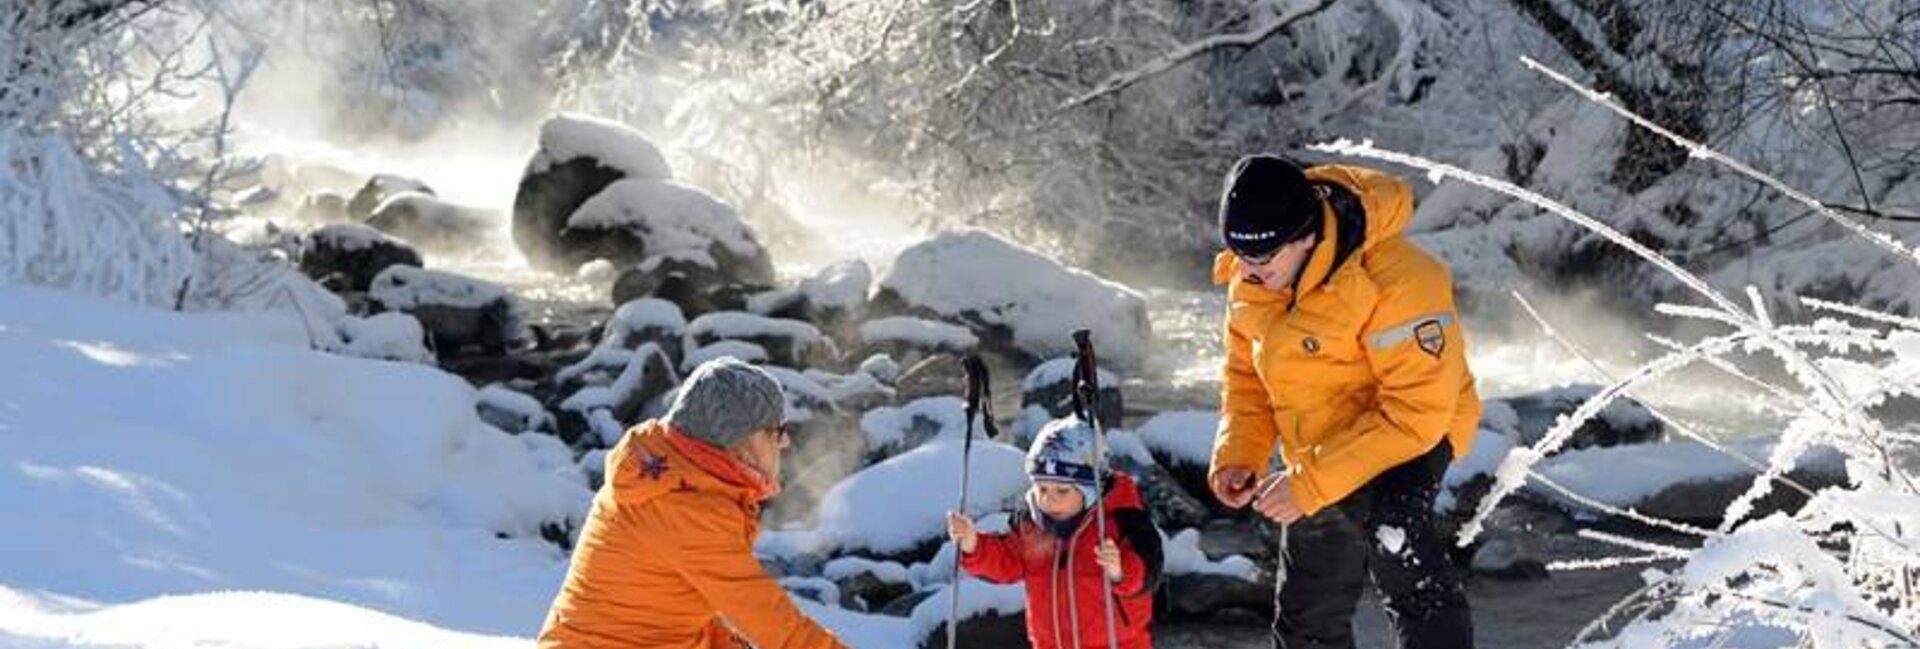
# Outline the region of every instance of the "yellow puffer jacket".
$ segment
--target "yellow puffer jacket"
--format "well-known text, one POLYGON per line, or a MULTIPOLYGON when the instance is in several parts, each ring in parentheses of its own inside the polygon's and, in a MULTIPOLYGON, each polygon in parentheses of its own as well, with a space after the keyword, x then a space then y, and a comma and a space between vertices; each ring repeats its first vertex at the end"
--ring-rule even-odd
POLYGON ((1310 515, 1344 498, 1386 470, 1428 452, 1444 437, 1450 441, 1455 458, 1468 454, 1482 409, 1465 360, 1465 339, 1454 307, 1450 270, 1400 235, 1414 212, 1411 189, 1397 178, 1365 168, 1324 164, 1307 170, 1309 180, 1346 187, 1365 212, 1364 239, 1336 269, 1334 265, 1342 229, 1331 205, 1325 210, 1319 244, 1302 270, 1296 289, 1278 293, 1242 282, 1238 259, 1228 251, 1215 258, 1214 281, 1228 286, 1229 304, 1224 336, 1227 355, 1222 384, 1223 417, 1213 450, 1212 471, 1238 465, 1265 473, 1277 441, 1293 481, 1295 500, 1310 515))

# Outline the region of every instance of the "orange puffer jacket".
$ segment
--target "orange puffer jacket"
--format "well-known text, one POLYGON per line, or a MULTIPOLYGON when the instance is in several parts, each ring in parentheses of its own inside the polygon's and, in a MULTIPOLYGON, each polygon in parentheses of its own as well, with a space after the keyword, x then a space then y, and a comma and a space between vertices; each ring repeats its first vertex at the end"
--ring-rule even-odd
POLYGON ((605 485, 599 490, 573 555, 571 569, 549 613, 538 642, 539 649, 699 649, 745 647, 744 641, 762 649, 841 649, 842 643, 802 613, 752 555, 761 502, 775 490, 728 456, 654 420, 632 429, 607 455, 605 485))
POLYGON ((1242 281, 1238 258, 1226 251, 1215 259, 1214 280, 1228 287, 1229 304, 1224 333, 1227 355, 1222 384, 1222 421, 1213 452, 1212 472, 1238 465, 1265 473, 1277 442, 1290 472, 1297 503, 1310 515, 1344 498, 1387 469, 1424 454, 1446 438, 1456 459, 1468 454, 1482 409, 1466 361, 1466 343, 1453 300, 1449 269, 1401 236, 1414 211, 1411 190, 1403 181, 1380 172, 1351 166, 1325 165, 1308 168, 1307 175, 1327 196, 1319 241, 1293 288, 1277 293, 1242 281), (1345 238, 1346 258, 1335 264, 1345 238))

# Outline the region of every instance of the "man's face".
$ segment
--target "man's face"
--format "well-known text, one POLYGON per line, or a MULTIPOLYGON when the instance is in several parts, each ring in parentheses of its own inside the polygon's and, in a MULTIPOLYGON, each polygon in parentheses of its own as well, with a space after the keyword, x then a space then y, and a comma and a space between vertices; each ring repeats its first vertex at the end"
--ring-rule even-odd
POLYGON ((784 423, 755 432, 733 446, 731 452, 738 459, 762 474, 770 482, 778 483, 780 479, 781 461, 782 451, 790 446, 790 436, 784 423))
POLYGON ((1251 259, 1239 257, 1241 278, 1245 283, 1258 286, 1275 293, 1279 293, 1291 286, 1317 242, 1317 234, 1310 234, 1300 239, 1282 246, 1265 259, 1251 259))

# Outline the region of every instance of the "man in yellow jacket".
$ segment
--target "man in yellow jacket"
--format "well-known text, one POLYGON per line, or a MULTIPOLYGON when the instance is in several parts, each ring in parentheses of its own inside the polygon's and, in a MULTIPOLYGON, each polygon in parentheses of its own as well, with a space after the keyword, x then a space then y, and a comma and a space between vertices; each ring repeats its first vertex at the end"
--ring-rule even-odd
POLYGON ((1432 504, 1450 460, 1467 453, 1482 410, 1465 359, 1465 344, 1448 269, 1401 235, 1413 212, 1412 190, 1398 178, 1370 169, 1332 164, 1305 168, 1283 157, 1258 155, 1241 159, 1228 175, 1220 207, 1220 225, 1228 249, 1215 258, 1214 280, 1228 287, 1221 427, 1216 438, 1208 480, 1216 498, 1231 508, 1247 507, 1287 527, 1273 635, 1276 649, 1353 647, 1352 617, 1366 577, 1372 576, 1404 649, 1469 649, 1473 643, 1471 619, 1461 581, 1432 522, 1432 504), (1282 468, 1270 471, 1277 445, 1282 468))
POLYGON ((572 558, 569 574, 550 610, 537 644, 540 649, 727 649, 751 646, 761 649, 845 649, 843 644, 800 611, 752 555, 761 503, 779 492, 780 453, 789 443, 781 425, 784 401, 778 381, 761 369, 727 358, 703 364, 686 379, 664 419, 645 422, 627 433, 607 455, 605 482, 596 497, 572 558))

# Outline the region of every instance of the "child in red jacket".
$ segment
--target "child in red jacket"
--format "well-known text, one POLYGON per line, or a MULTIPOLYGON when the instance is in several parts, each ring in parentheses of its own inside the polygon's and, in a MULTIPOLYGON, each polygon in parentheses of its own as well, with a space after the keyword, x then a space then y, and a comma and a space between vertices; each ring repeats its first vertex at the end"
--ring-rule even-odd
POLYGON ((1094 497, 1094 430, 1079 419, 1064 419, 1048 425, 1034 441, 1027 458, 1027 470, 1033 482, 1024 506, 1014 511, 1010 531, 1004 534, 979 533, 972 520, 957 511, 949 514, 949 533, 961 555, 961 567, 979 578, 996 583, 1026 582, 1028 639, 1035 649, 1149 649, 1153 596, 1162 563, 1160 537, 1144 508, 1138 487, 1128 475, 1108 470, 1103 471, 1104 497, 1094 497), (1105 597, 1111 592, 1117 642, 1107 638, 1105 597), (1106 512, 1106 536, 1100 539, 1089 502, 1106 512))

